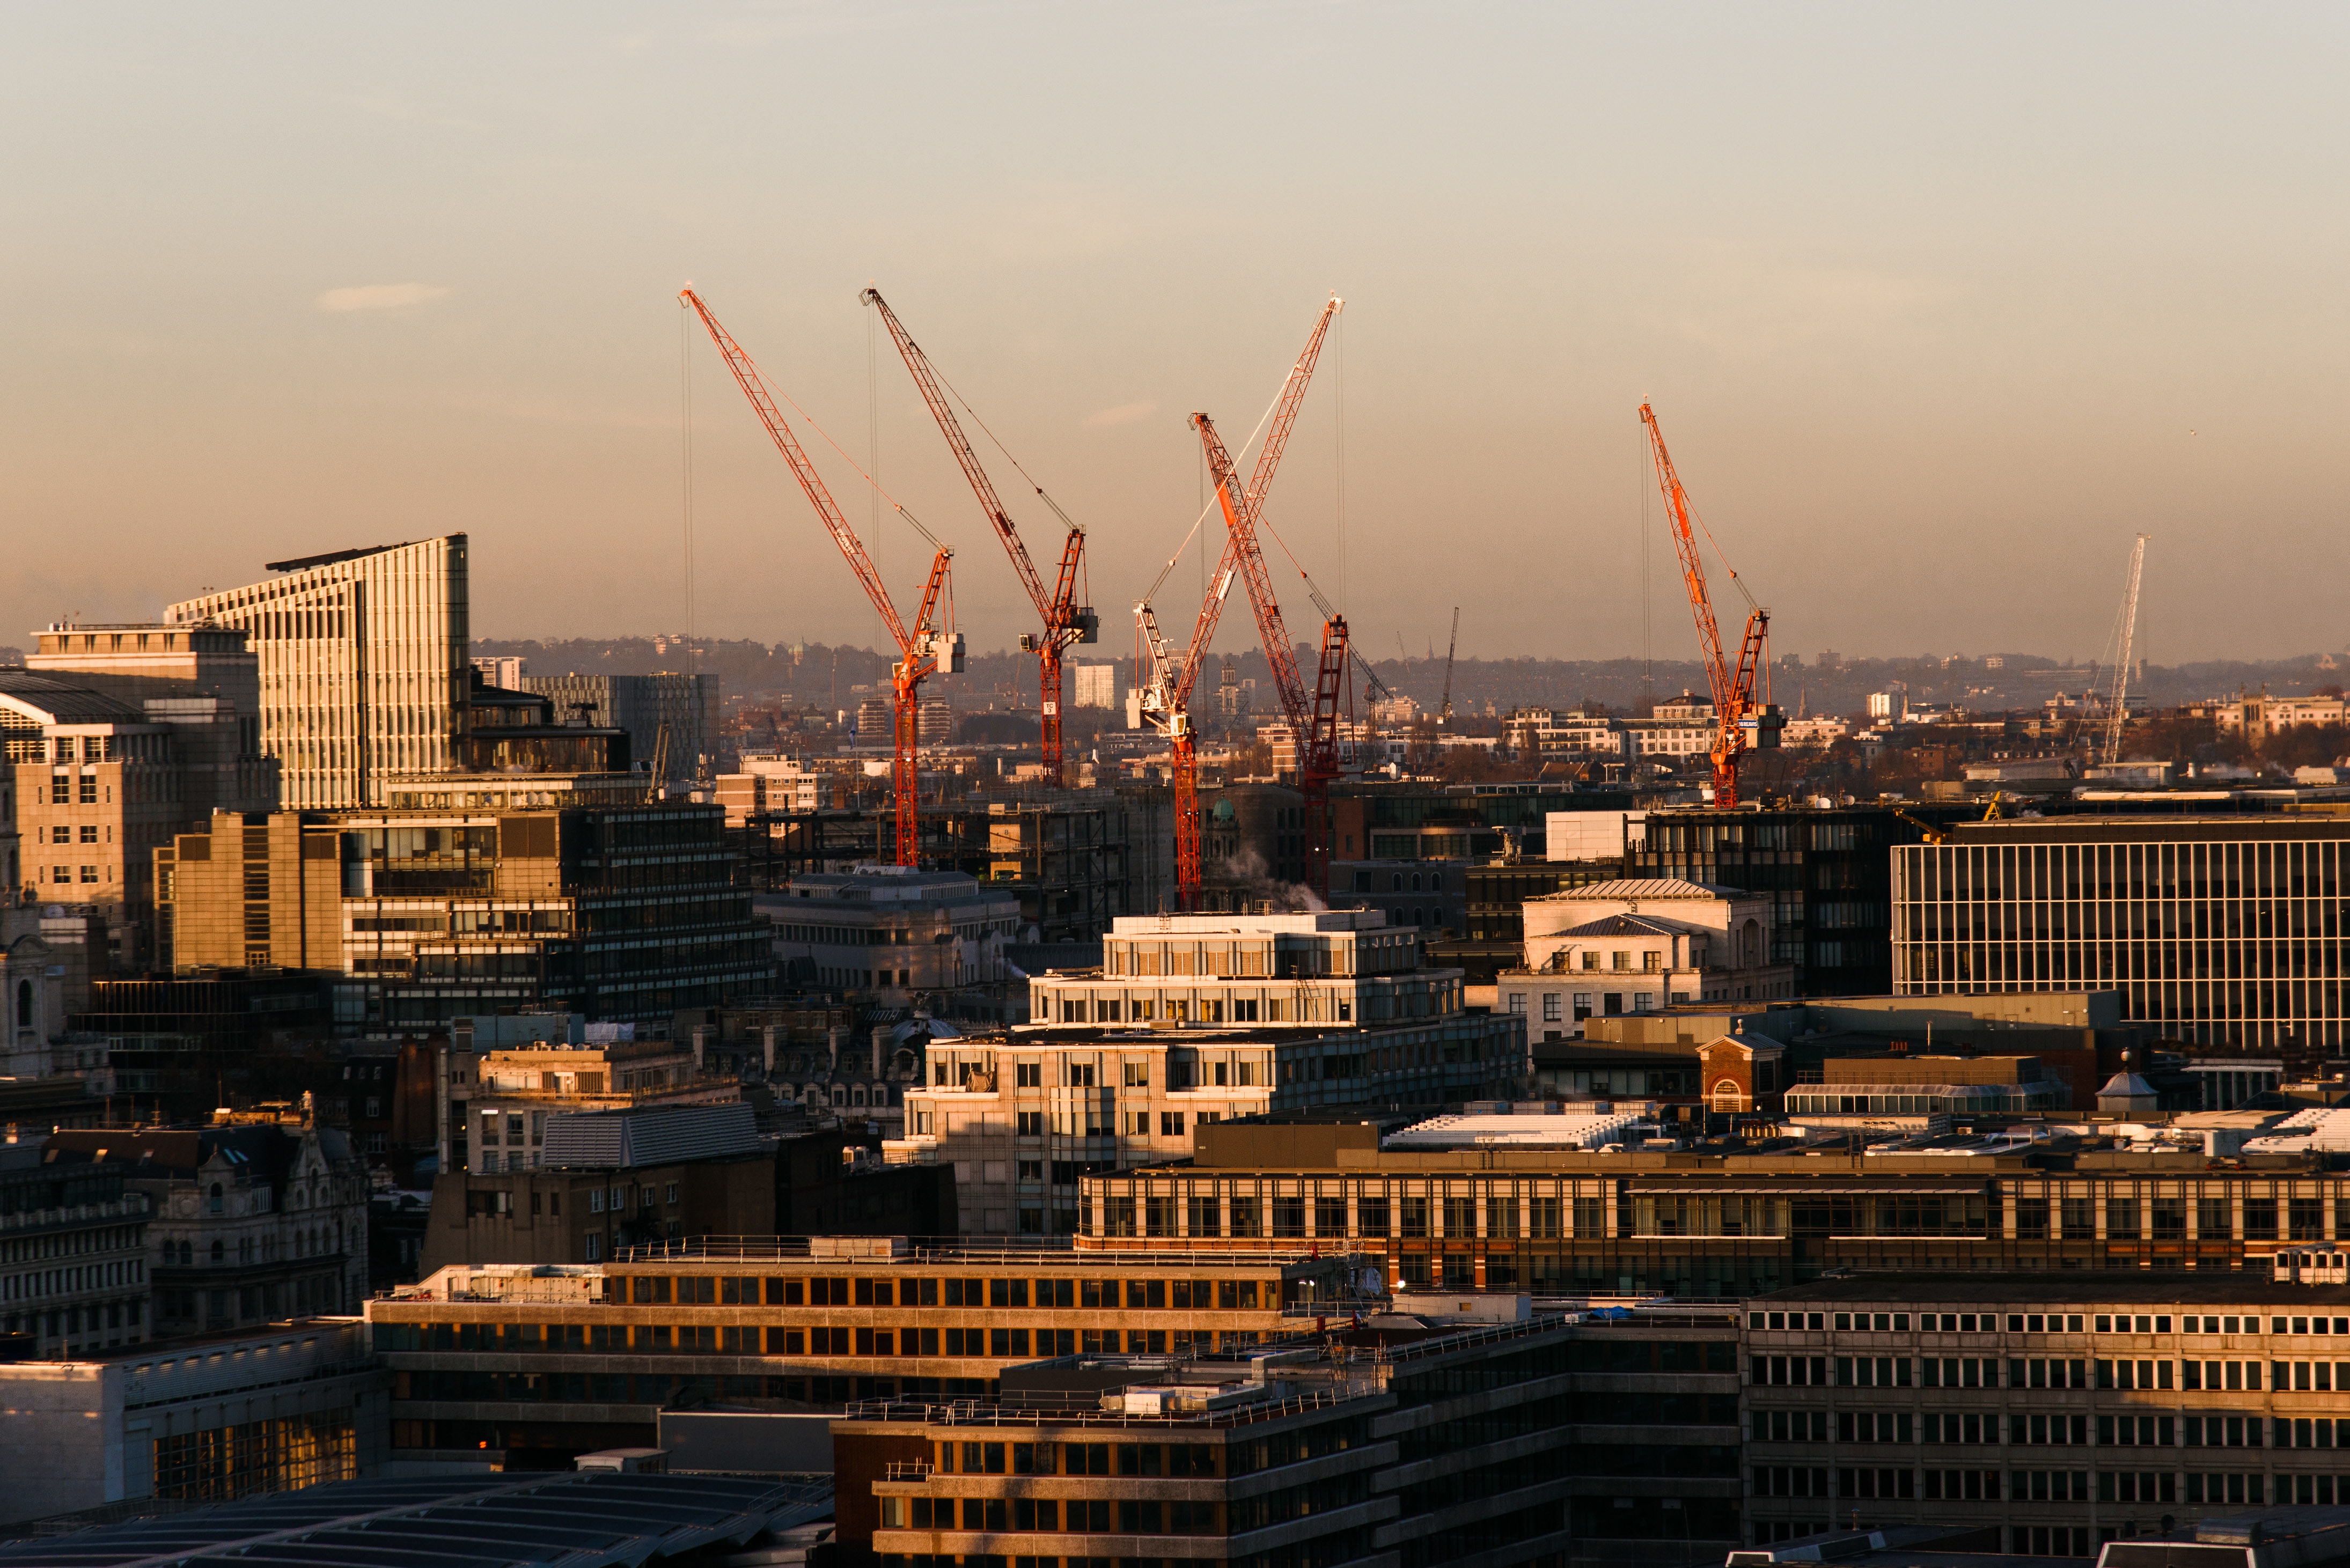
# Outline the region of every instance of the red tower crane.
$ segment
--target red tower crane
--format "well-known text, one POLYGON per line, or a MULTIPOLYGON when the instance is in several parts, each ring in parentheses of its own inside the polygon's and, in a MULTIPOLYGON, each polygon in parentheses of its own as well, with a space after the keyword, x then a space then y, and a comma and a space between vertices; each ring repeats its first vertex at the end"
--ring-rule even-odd
POLYGON ((1755 603, 1734 570, 1730 575, 1751 607, 1734 670, 1728 661, 1710 597, 1700 553, 1695 540, 1688 498, 1671 462, 1652 409, 1645 401, 1639 410, 1650 439, 1654 466, 1670 521, 1713 697, 1718 724, 1711 755, 1715 807, 1731 808, 1739 804, 1738 762, 1745 750, 1776 748, 1783 721, 1776 706, 1756 699, 1756 680, 1768 676, 1765 662, 1769 612, 1755 603))
POLYGON ((901 658, 892 667, 894 724, 892 783, 896 822, 895 863, 911 867, 920 864, 918 743, 919 686, 924 677, 942 670, 951 674, 964 668, 962 635, 937 629, 933 622, 947 578, 952 550, 939 545, 910 633, 904 625, 867 552, 788 426, 751 358, 718 322, 704 301, 689 286, 679 297, 697 313, 759 417, 896 641, 901 658))
MULTIPOLYGON (((1327 724, 1317 724, 1318 701, 1292 701, 1304 691, 1255 540, 1255 523, 1278 467, 1332 318, 1344 306, 1335 294, 1317 317, 1305 348, 1285 379, 1246 491, 1233 478, 1231 458, 1204 414, 1195 414, 1227 524, 1226 544, 1188 647, 1179 661, 1168 646, 1147 599, 1137 606, 1139 659, 1149 669, 1136 693, 1134 722, 1147 722, 1169 735, 1175 822, 1178 909, 1197 909, 1202 877, 1195 740, 1189 715, 1190 698, 1235 576, 1246 576, 1268 659, 1274 661, 1284 704, 1299 739, 1302 780, 1309 757, 1331 757, 1321 789, 1336 774, 1335 709, 1347 682, 1345 622, 1334 614, 1326 624, 1316 694, 1327 689, 1334 712, 1327 724), (1332 744, 1316 753, 1311 738, 1326 731, 1332 744)), ((1308 799, 1308 859, 1317 881, 1326 885, 1326 829, 1320 808, 1308 799)))
POLYGON ((879 314, 1044 623, 1040 633, 1022 635, 1021 648, 1038 656, 1042 759, 1046 784, 1058 788, 1064 781, 1061 718, 1064 693, 1063 652, 1070 644, 1096 641, 1099 621, 1092 607, 1076 603, 1085 535, 1082 527, 1070 524, 1055 585, 1048 590, 952 410, 947 389, 923 353, 876 288, 868 287, 859 297, 879 314))

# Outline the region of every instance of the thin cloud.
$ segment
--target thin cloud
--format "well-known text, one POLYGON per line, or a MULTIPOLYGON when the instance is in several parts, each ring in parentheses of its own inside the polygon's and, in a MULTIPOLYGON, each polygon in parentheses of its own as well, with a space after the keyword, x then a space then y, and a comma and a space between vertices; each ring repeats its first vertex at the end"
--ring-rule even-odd
POLYGON ((1155 411, 1158 406, 1155 402, 1145 401, 1123 404, 1102 410, 1087 416, 1082 422, 1087 428, 1098 428, 1126 424, 1139 421, 1155 411))
POLYGON ((327 290, 316 301, 318 309, 330 312, 372 311, 403 309, 441 300, 452 292, 449 287, 414 283, 350 286, 327 290))

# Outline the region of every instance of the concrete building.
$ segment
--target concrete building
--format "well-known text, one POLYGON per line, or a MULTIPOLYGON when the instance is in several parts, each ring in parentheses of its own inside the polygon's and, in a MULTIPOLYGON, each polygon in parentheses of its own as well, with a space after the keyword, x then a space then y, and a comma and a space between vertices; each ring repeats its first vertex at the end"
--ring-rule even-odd
POLYGON ((375 1366, 360 1322, 311 1317, 242 1333, 165 1341, 61 1361, 0 1363, 0 1398, 11 1417, 0 1429, 0 1525, 156 1499, 188 1504, 220 1502, 257 1492, 276 1493, 378 1473, 385 1459, 387 1376, 375 1366))
POLYGON ((270 564, 272 581, 203 595, 168 607, 167 623, 184 629, 224 627, 245 630, 257 661, 261 749, 282 764, 282 805, 298 810, 380 805, 384 776, 436 772, 452 767, 470 682, 467 538, 461 534, 417 542, 332 553, 270 564))
POLYGON ((549 1028, 549 1036, 498 1044, 480 1025, 505 1023, 505 1019, 476 1020, 465 1042, 444 1057, 438 1165, 442 1173, 531 1170, 539 1167, 549 1118, 654 1105, 728 1106, 739 1100, 739 1083, 730 1075, 705 1072, 691 1045, 650 1034, 641 1040, 627 1026, 596 1028, 602 1039, 588 1040, 588 1027, 580 1016, 541 1013, 522 1022, 549 1028))
POLYGON ((1594 883, 1530 898, 1524 905, 1526 967, 1502 970, 1495 978, 1502 1007, 1526 1019, 1531 1038, 1546 1041, 1575 1038, 1587 1019, 1658 1012, 1669 1007, 1712 1002, 1751 1002, 1794 996, 1796 983, 1793 965, 1771 961, 1770 899, 1736 889, 1677 880, 1623 879, 1594 883))
POLYGON ((393 1457, 408 1463, 480 1463, 485 1449, 515 1469, 608 1447, 652 1447, 660 1408, 686 1397, 784 1401, 836 1410, 851 1400, 989 1397, 1006 1370, 1045 1354, 1169 1355, 1252 1346, 1287 1335, 1285 1307, 1347 1294, 1348 1259, 1123 1259, 1114 1269, 1066 1251, 914 1249, 903 1237, 816 1237, 687 1241, 599 1265, 444 1269, 367 1307, 374 1345, 393 1375, 393 1457))
MULTIPOLYGON (((868 1543, 883 1568, 960 1559, 1411 1564, 1565 1563, 1579 1513, 1575 1405, 1562 1397, 1575 1352, 1567 1319, 1553 1316, 1494 1324, 1442 1319, 1396 1332, 1350 1330, 1336 1345, 1295 1340, 1250 1357, 1219 1356, 1171 1366, 1128 1357, 1058 1358, 1006 1373, 1003 1398, 993 1406, 903 1405, 853 1415, 835 1426, 839 1541, 852 1550, 868 1543)), ((1702 1521, 1688 1519, 1690 1548, 1734 1515, 1735 1449, 1715 1464, 1702 1521)))
MULTIPOLYGON (((2334 1140, 2295 1136, 2255 1149, 2251 1137, 2286 1113, 2189 1113, 2158 1137, 2082 1136, 2015 1116, 1950 1137, 1884 1140, 1856 1159, 1842 1136, 1694 1144, 1668 1136, 1669 1147, 1587 1148, 1564 1136, 1517 1143, 1463 1137, 1447 1150, 1383 1146, 1411 1116, 1369 1107, 1209 1126, 1189 1160, 1081 1176, 1081 1251, 1197 1248, 1215 1252, 1311 1245, 1386 1254, 1389 1279, 1537 1291, 1736 1297, 1787 1287, 1833 1270, 1989 1272, 2116 1269, 2216 1272, 2264 1268, 2278 1251, 2340 1241, 2350 1206, 2334 1204, 2334 1140), (2231 1165, 2206 1150, 2242 1147, 2231 1165)), ((1515 1119, 1573 1130, 1574 1116, 1526 1116, 1515 1119)))
POLYGON ((814 983, 827 989, 873 992, 902 1002, 923 993, 1001 983, 1009 978, 1002 948, 1019 935, 1019 899, 962 873, 867 863, 845 874, 819 873, 794 877, 784 895, 757 895, 754 909, 773 926, 776 959, 786 966, 797 961, 809 967, 814 983))
POLYGON ((62 1130, 51 1135, 45 1158, 54 1169, 94 1168, 119 1171, 127 1188, 148 1200, 147 1276, 152 1282, 151 1335, 237 1330, 288 1316, 353 1311, 367 1295, 367 1171, 343 1130, 329 1127, 231 1123, 195 1128, 99 1128, 62 1130))
POLYGON ((828 810, 836 805, 832 773, 808 770, 800 757, 774 753, 753 753, 741 756, 741 772, 718 775, 715 785, 717 802, 725 809, 728 828, 743 827, 750 816, 828 810))
POLYGON ((1752 1538, 1761 1542, 1804 1533, 1856 1512, 1877 1525, 1997 1526, 2009 1552, 2083 1559, 2112 1541, 2158 1536, 2272 1505, 2337 1505, 2349 1485, 2331 1441, 2350 1407, 2334 1363, 2350 1315, 2350 1287, 2199 1272, 2144 1275, 1884 1275, 1814 1282, 1747 1302, 1742 1332, 1752 1538))
POLYGON ((44 1136, 18 1137, 12 1123, 6 1144, 0 1144, 0 1332, 28 1336, 27 1350, 35 1357, 68 1357, 141 1342, 151 1335, 147 1231, 152 1216, 147 1195, 128 1186, 122 1169, 49 1160, 44 1136))
POLYGON ((519 689, 551 700, 559 720, 580 719, 596 725, 618 728, 628 734, 631 757, 648 764, 655 755, 662 724, 670 725, 669 764, 672 780, 705 778, 733 771, 720 728, 721 682, 717 675, 666 672, 641 676, 601 675, 521 676, 519 689))
POLYGON ((1074 707, 1115 710, 1122 705, 1118 665, 1115 663, 1081 663, 1073 666, 1073 703, 1074 707))
POLYGON ((265 809, 275 803, 275 767, 236 753, 240 726, 220 699, 150 697, 142 707, 73 681, 76 677, 0 670, 0 736, 5 736, 9 776, 0 782, 0 856, 23 899, 83 908, 106 920, 106 968, 134 971, 153 962, 153 850, 215 809, 265 809))
POLYGON ((156 856, 174 968, 255 966, 341 971, 338 1012, 346 1022, 413 1026, 515 1006, 569 1009, 598 1019, 665 1020, 679 1007, 713 1005, 771 988, 773 954, 723 838, 722 812, 714 805, 637 801, 515 811, 490 794, 414 811, 220 815, 156 856))
POLYGON ((1076 1187, 1083 1173, 1184 1157, 1201 1127, 1263 1112, 1371 1100, 1423 1105, 1508 1092, 1524 1077, 1523 1020, 1463 1011, 1459 971, 1421 967, 1416 932, 1386 927, 1374 913, 1340 911, 1312 915, 1121 918, 1106 944, 1102 968, 1050 971, 1029 981, 1031 1024, 997 1038, 931 1042, 929 1085, 907 1093, 905 1137, 884 1144, 887 1158, 953 1165, 965 1230, 980 1233, 1068 1234, 1088 1223, 1076 1187))
POLYGON ((2339 966, 2344 861, 2350 858, 2350 823, 2338 818, 2085 817, 2043 818, 1963 825, 1943 845, 1903 846, 1893 853, 1894 990, 1905 996, 2111 988, 2122 993, 2125 1018, 2158 1038, 2275 1050, 2293 1045, 2337 1055, 2350 1042, 2350 995, 2339 966))

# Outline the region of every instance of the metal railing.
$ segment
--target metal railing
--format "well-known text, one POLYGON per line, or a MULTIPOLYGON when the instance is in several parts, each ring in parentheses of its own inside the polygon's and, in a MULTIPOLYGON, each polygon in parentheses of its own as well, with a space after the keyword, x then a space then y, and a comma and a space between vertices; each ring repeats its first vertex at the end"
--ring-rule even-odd
MULTIPOLYGON (((892 1255, 877 1251, 872 1257, 842 1256, 816 1259, 809 1236, 702 1235, 624 1246, 614 1251, 613 1263, 667 1262, 712 1262, 811 1260, 853 1266, 868 1263, 1045 1263, 1165 1267, 1282 1264, 1314 1260, 1315 1243, 1308 1241, 1295 1247, 1246 1251, 1077 1249, 1069 1236, 976 1240, 963 1237, 905 1237, 909 1251, 892 1255)), ((1381 1254, 1322 1251, 1318 1256, 1335 1266, 1352 1262, 1362 1269, 1384 1264, 1381 1254)), ((876 1237, 862 1239, 885 1243, 893 1238, 876 1237)))
POLYGON ((890 1481, 916 1481, 927 1480, 936 1469, 933 1461, 926 1459, 915 1460, 893 1460, 886 1462, 884 1480, 890 1481))
POLYGON ((903 1400, 873 1400, 848 1404, 838 1419, 918 1423, 931 1426, 1021 1428, 1069 1426, 1110 1428, 1242 1427, 1329 1408, 1385 1392, 1377 1380, 1347 1380, 1309 1394, 1224 1407, 1150 1415, 1098 1407, 1029 1407, 955 1402, 935 1404, 903 1400))

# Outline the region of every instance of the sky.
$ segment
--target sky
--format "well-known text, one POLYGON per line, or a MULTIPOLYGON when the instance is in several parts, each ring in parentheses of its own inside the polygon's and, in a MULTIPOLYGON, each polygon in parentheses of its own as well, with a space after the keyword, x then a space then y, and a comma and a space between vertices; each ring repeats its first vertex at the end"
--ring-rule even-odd
MULTIPOLYGON (((953 548, 953 613, 973 649, 1006 647, 1036 618, 860 289, 876 285, 977 415, 1087 533, 1102 653, 1131 650, 1134 603, 1161 574, 1161 621, 1188 626, 1220 526, 1183 543, 1203 500, 1195 409, 1237 444, 1258 421, 1331 292, 1345 298, 1265 511, 1290 636, 1316 633, 1294 556, 1375 653, 1442 647, 1454 606, 1467 657, 1690 658, 1696 646, 1637 410, 1649 399, 1711 541, 1707 565, 1725 622, 1767 605, 1774 653, 2096 655, 2109 644, 2132 537, 2149 534, 2137 651, 2161 663, 2342 649, 2350 331, 2350 12, 2337 6, 866 4, 5 6, 0 14, 0 645, 59 618, 137 620, 203 588, 260 580, 268 559, 465 531, 476 636, 545 639, 681 630, 766 641, 878 642, 878 619, 677 292, 691 281, 763 370, 837 441, 800 432, 909 616, 930 554, 898 504, 953 548)), ((977 438, 1024 538, 1049 575, 1062 527, 994 447, 977 438)), ((1257 640, 1235 593, 1217 647, 1257 640)))

